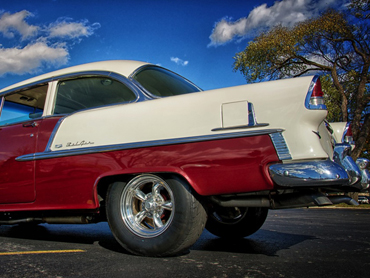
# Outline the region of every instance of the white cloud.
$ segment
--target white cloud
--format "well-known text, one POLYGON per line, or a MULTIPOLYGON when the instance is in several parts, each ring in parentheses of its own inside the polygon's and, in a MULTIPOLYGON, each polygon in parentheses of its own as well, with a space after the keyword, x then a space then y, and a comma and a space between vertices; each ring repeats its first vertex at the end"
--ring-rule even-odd
POLYGON ((170 57, 171 61, 176 63, 177 65, 186 66, 188 65, 189 61, 185 61, 177 57, 171 57, 171 59, 170 57))
POLYGON ((59 67, 67 63, 69 58, 69 45, 79 42, 81 38, 91 36, 96 29, 100 27, 100 23, 89 24, 87 20, 76 22, 69 18, 59 19, 47 26, 37 25, 32 25, 27 22, 27 18, 34 16, 31 12, 24 10, 13 14, 8 12, 0 11, 0 34, 7 40, 2 40, 2 44, 0 44, 0 76, 9 73, 16 74, 33 73, 45 67, 59 67))
POLYGON ((0 32, 7 38, 14 38, 15 34, 19 32, 23 40, 36 35, 39 29, 39 27, 32 25, 30 25, 24 20, 28 17, 33 16, 33 14, 25 10, 12 14, 8 13, 9 12, 3 13, 0 17, 0 32))
POLYGON ((61 43, 50 46, 44 41, 39 41, 28 45, 23 48, 0 48, 0 75, 7 73, 13 73, 17 74, 32 73, 40 69, 42 65, 53 66, 60 66, 66 64, 68 60, 68 52, 65 46, 65 44, 61 43))
POLYGON ((50 25, 48 29, 50 38, 58 37, 63 38, 72 38, 87 37, 93 34, 95 29, 99 28, 100 24, 96 23, 90 26, 89 27, 88 22, 87 20, 80 22, 70 22, 69 23, 70 19, 63 19, 65 20, 55 22, 55 23, 50 24, 50 25))
POLYGON ((214 28, 210 37, 211 43, 207 46, 215 46, 224 44, 233 40, 236 38, 240 39, 245 37, 255 30, 262 28, 269 28, 281 23, 284 26, 292 26, 297 23, 318 15, 319 12, 329 7, 335 3, 336 5, 346 0, 283 0, 281 1, 276 1, 273 6, 268 7, 267 4, 263 4, 253 9, 248 16, 237 20, 233 21, 227 17, 216 23, 214 28))

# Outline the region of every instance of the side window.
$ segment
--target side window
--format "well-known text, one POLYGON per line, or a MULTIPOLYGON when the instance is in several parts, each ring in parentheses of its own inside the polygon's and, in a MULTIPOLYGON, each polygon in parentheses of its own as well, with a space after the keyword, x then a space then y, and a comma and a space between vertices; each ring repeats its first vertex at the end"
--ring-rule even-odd
POLYGON ((118 103, 128 102, 136 100, 136 95, 124 84, 116 80, 105 77, 86 77, 77 79, 61 81, 58 85, 54 110, 53 114, 66 114, 85 109, 103 106, 118 103))
POLYGON ((0 125, 6 125, 26 121, 37 118, 41 117, 43 113, 48 85, 43 85, 41 86, 35 87, 13 93, 8 94, 2 97, 3 105, 1 112, 0 119, 0 125))

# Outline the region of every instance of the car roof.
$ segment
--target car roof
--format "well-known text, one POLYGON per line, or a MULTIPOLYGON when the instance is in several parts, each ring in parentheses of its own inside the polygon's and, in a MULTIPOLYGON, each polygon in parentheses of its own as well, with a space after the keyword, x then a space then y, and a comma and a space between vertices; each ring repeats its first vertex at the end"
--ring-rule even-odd
POLYGON ((81 72, 92 71, 104 71, 115 72, 127 77, 132 73, 138 68, 149 63, 139 61, 127 60, 110 60, 108 61, 104 61, 89 63, 84 64, 66 68, 44 74, 37 76, 1 89, 0 93, 13 89, 21 87, 41 81, 68 74, 81 72))

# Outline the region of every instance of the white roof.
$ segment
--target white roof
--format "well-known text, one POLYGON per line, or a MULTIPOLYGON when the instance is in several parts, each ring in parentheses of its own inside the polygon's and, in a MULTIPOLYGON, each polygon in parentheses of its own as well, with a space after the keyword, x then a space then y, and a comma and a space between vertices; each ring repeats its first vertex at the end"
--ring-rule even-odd
POLYGON ((91 71, 106 71, 118 73, 126 77, 127 77, 134 71, 138 68, 149 63, 139 61, 127 60, 110 60, 108 61, 103 61, 84 64, 66 68, 48 73, 34 77, 7 87, 0 90, 0 93, 7 91, 11 89, 20 87, 37 82, 43 80, 67 74, 80 72, 91 71))

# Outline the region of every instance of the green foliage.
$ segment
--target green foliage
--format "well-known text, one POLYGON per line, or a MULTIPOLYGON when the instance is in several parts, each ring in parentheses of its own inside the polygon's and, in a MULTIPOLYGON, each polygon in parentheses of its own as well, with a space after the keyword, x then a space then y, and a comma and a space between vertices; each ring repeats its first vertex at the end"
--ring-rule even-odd
POLYGON ((354 0, 350 3, 349 7, 355 17, 362 19, 369 18, 370 16, 370 1, 368 0, 354 0))
POLYGON ((337 122, 341 121, 342 115, 340 107, 341 107, 341 98, 340 94, 333 84, 332 80, 330 75, 327 74, 320 77, 322 88, 324 92, 324 96, 326 107, 327 105, 328 111, 327 120, 330 122, 337 122))
POLYGON ((331 66, 336 63, 345 63, 348 59, 342 54, 349 53, 346 48, 347 44, 334 40, 337 38, 350 35, 350 30, 348 25, 342 14, 338 12, 330 10, 317 19, 313 19, 302 22, 290 28, 279 25, 274 27, 270 31, 262 33, 249 43, 245 50, 235 55, 234 70, 240 70, 248 82, 253 82, 270 79, 277 79, 292 76, 298 76, 308 72, 317 70, 330 71, 331 66))
POLYGON ((235 55, 234 60, 234 70, 241 72, 249 83, 304 75, 310 73, 319 73, 323 75, 321 80, 329 113, 328 117, 329 121, 352 121, 353 136, 356 141, 356 148, 353 153, 354 158, 359 156, 363 148, 367 148, 367 144, 370 133, 370 115, 367 108, 370 101, 370 92, 369 88, 370 78, 370 22, 370 0, 352 0, 348 6, 348 10, 343 13, 333 10, 328 10, 318 17, 306 20, 291 27, 286 27, 279 25, 274 27, 268 31, 262 33, 249 42, 245 50, 235 55))

